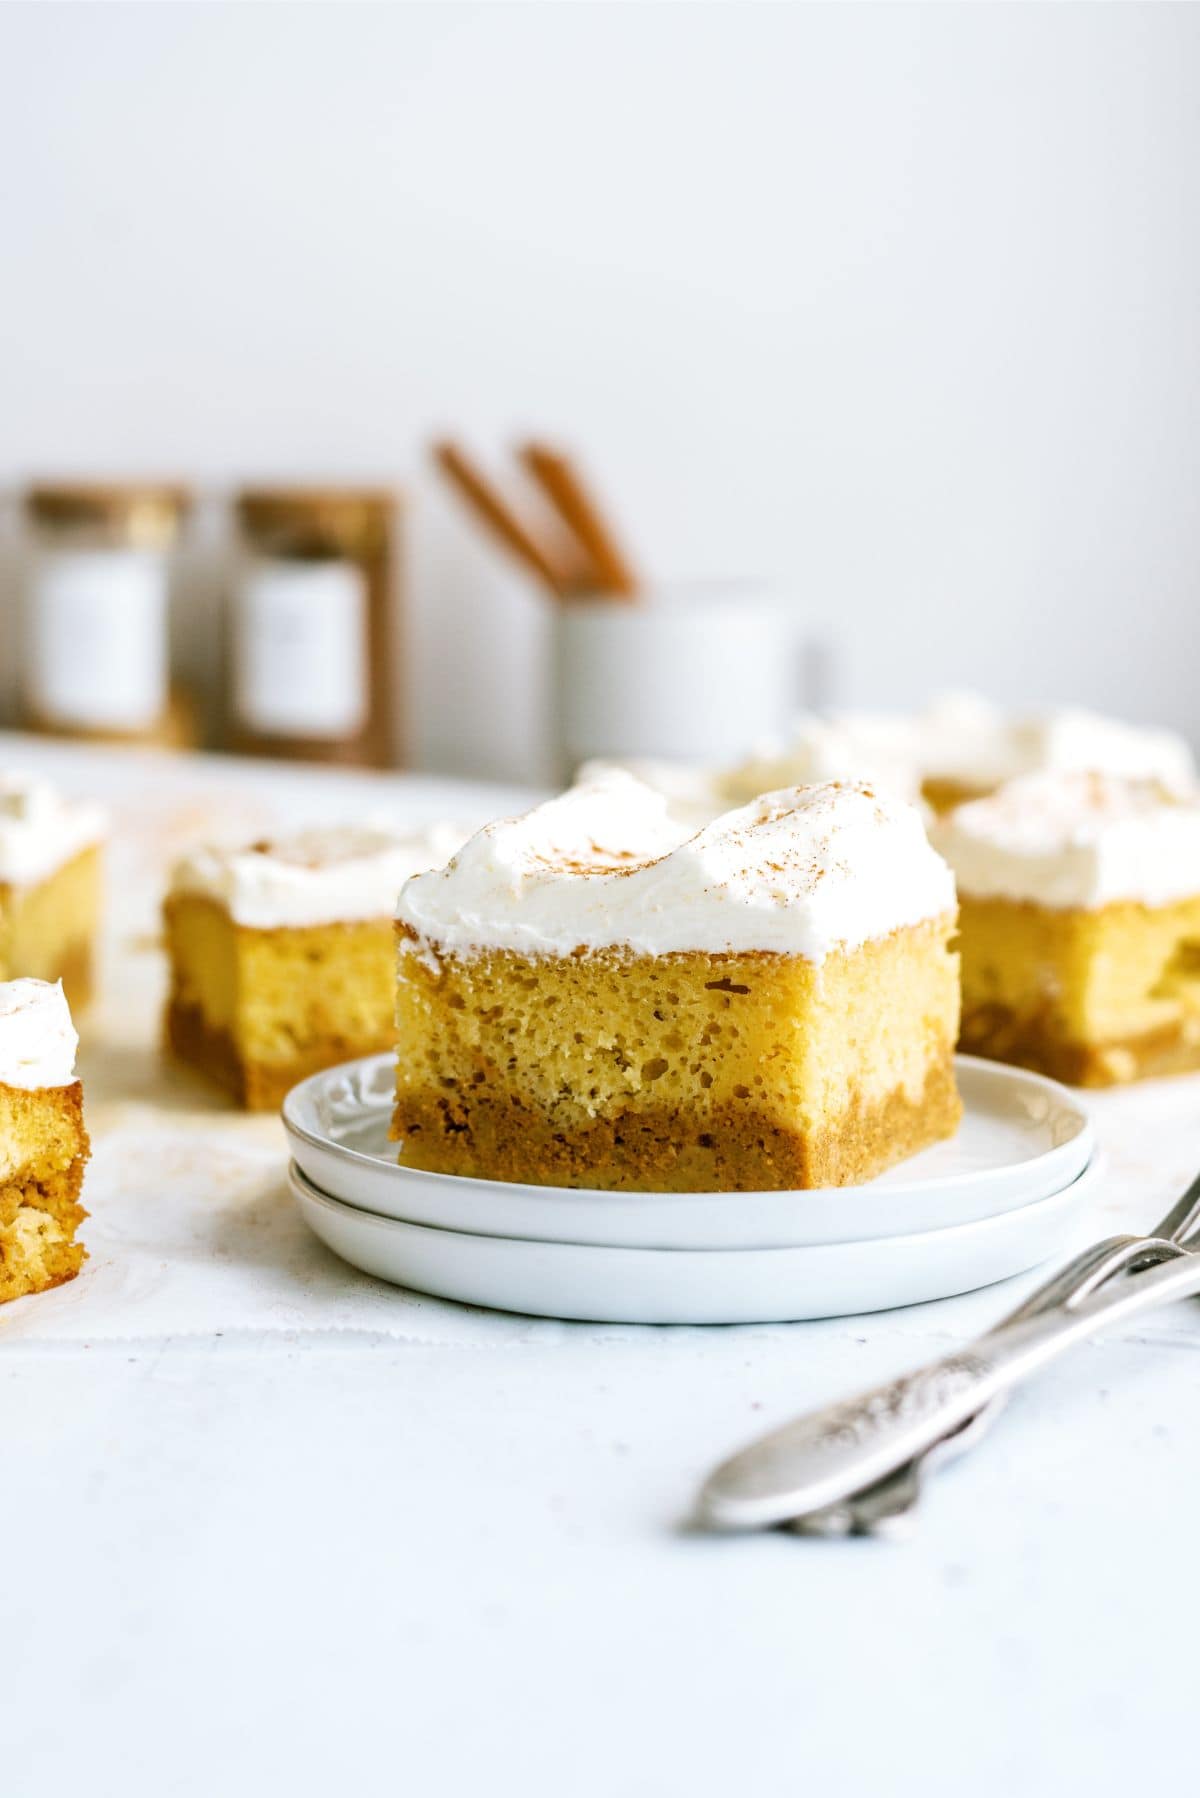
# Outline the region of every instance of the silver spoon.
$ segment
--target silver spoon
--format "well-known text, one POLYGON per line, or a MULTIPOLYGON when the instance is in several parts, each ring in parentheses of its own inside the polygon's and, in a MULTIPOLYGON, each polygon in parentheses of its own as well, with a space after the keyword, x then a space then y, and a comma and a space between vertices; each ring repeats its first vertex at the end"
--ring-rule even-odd
MULTIPOLYGON (((1112 1279, 1157 1264, 1177 1254, 1200 1247, 1200 1178, 1199 1174, 1148 1237, 1116 1236, 1087 1247, 1034 1292, 1001 1323, 1015 1323, 1062 1305, 1070 1309, 1112 1279)), ((967 1453, 987 1432, 1008 1401, 1002 1393, 956 1430, 881 1480, 856 1493, 843 1503, 794 1518, 789 1526, 798 1533, 820 1535, 907 1534, 921 1496, 925 1474, 967 1453)))
POLYGON ((1200 1179, 1198 1175, 1151 1237, 1112 1237, 1085 1250, 975 1345, 872 1393, 777 1431, 719 1468, 704 1488, 702 1513, 723 1528, 786 1524, 807 1534, 840 1534, 897 1529, 918 1501, 923 1468, 963 1451, 983 1435, 1014 1383, 1066 1346, 1106 1322, 1200 1284, 1200 1269, 1180 1269, 1177 1279, 1156 1263, 1192 1259, 1189 1249, 1200 1245, 1200 1179), (822 1498, 822 1484, 838 1488, 822 1498))

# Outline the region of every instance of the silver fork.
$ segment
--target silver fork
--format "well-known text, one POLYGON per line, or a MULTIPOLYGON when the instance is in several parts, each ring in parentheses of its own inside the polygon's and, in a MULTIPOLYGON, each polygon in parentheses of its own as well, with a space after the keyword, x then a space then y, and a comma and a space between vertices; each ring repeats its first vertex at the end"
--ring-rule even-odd
MULTIPOLYGON (((799 1534, 829 1536, 879 1534, 900 1535, 909 1532, 927 1474, 968 1452, 985 1435, 1006 1404, 1007 1394, 999 1394, 952 1432, 884 1477, 840 1502, 796 1517, 787 1527, 799 1534)), ((1002 1320, 1001 1325, 1017 1323, 1059 1307, 1072 1310, 1106 1283, 1200 1248, 1200 1178, 1199 1174, 1148 1237, 1125 1235, 1108 1238, 1085 1249, 1002 1320)))

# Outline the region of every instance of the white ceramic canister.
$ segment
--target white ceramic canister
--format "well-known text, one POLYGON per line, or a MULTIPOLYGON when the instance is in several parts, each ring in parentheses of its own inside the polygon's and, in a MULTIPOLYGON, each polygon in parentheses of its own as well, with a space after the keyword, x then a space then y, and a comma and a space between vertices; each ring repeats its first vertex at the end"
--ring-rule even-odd
POLYGON ((760 587, 730 583, 650 591, 634 604, 606 598, 565 601, 555 615, 552 707, 554 764, 563 779, 589 758, 655 758, 706 763, 735 762, 764 740, 784 732, 803 704, 803 650, 796 614, 779 594, 760 587))

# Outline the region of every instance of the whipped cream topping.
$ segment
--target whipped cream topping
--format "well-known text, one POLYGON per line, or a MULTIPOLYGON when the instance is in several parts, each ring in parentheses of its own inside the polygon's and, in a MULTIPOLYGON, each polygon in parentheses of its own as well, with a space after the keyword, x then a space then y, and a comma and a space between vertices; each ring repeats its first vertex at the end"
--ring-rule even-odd
POLYGON ((73 1084, 78 1039, 61 983, 52 984, 28 977, 0 984, 0 1083, 31 1090, 73 1084))
POLYGON ((695 832, 672 816, 663 796, 627 774, 612 772, 516 818, 496 821, 471 838, 445 868, 409 880, 396 910, 423 953, 511 949, 527 955, 564 955, 618 945, 649 955, 692 950, 711 953, 767 951, 821 961, 831 952, 955 910, 954 884, 949 869, 930 846, 917 810, 862 783, 829 783, 767 794, 695 832))
POLYGON ((828 718, 802 718, 787 741, 763 751, 720 778, 730 797, 742 798, 770 786, 830 778, 862 778, 914 798, 924 779, 940 779, 983 791, 1039 771, 1089 771, 1157 778, 1182 789, 1195 781, 1195 762, 1187 742, 1172 732, 1140 727, 1079 708, 1059 708, 1016 717, 972 693, 947 693, 936 698, 924 711, 913 714, 836 713, 828 718))
POLYGON ((878 719, 854 713, 828 718, 811 717, 800 720, 785 743, 765 746, 719 778, 719 786, 730 804, 744 802, 761 792, 830 780, 864 780, 908 800, 919 798, 920 781, 915 750, 915 733, 906 719, 878 719))
POLYGON ((452 824, 439 823, 407 835, 368 825, 309 830, 235 849, 203 846, 182 859, 172 870, 170 892, 205 895, 223 906, 236 923, 255 929, 298 927, 390 917, 399 891, 412 874, 441 865, 464 840, 468 832, 452 824))
POLYGON ((1080 708, 1059 708, 1022 716, 1011 716, 972 695, 945 695, 915 720, 915 748, 922 776, 955 780, 966 786, 992 787, 1038 772, 1096 772, 1159 779, 1177 787, 1192 783, 1195 774, 1193 753, 1183 739, 1171 732, 1137 726, 1080 708))
MULTIPOLYGON (((734 795, 726 791, 724 779, 716 771, 693 763, 647 758, 638 758, 618 762, 596 759, 583 763, 575 773, 574 786, 586 786, 605 781, 611 776, 629 774, 665 799, 670 817, 695 829, 710 822, 733 805, 756 795, 763 788, 755 787, 752 792, 734 795)), ((774 785, 797 784, 780 780, 774 785)))
POLYGON ((27 885, 40 881, 104 836, 107 816, 98 806, 67 801, 48 781, 11 772, 0 776, 0 884, 27 885))
POLYGON ((932 840, 954 869, 960 891, 966 896, 1034 902, 1053 909, 1094 909, 1118 900, 1135 900, 1154 907, 1200 892, 1200 794, 1179 792, 1162 781, 1099 773, 1043 773, 1015 780, 991 796, 964 804, 931 827, 932 840))
POLYGON ((1036 770, 1071 772, 1095 771, 1114 775, 1158 780, 1182 793, 1194 785, 1196 776, 1195 759, 1189 745, 1173 732, 1136 726, 1082 709, 1062 708, 1032 719, 1016 721, 1013 730, 1017 758, 1030 773, 1036 770))

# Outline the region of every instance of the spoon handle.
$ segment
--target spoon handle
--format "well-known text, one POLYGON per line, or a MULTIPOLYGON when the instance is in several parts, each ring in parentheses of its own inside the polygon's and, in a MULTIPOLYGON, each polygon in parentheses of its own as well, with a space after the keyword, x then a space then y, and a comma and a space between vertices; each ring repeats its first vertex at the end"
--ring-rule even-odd
POLYGON ((700 1519, 719 1529, 767 1528, 841 1501, 882 1478, 966 1420, 997 1394, 1006 1391, 1078 1342, 1115 1323, 1200 1291, 1200 1255, 1187 1255, 1139 1273, 1071 1309, 1062 1308, 997 1327, 967 1347, 864 1393, 793 1421, 758 1440, 717 1468, 701 1490, 700 1519))

